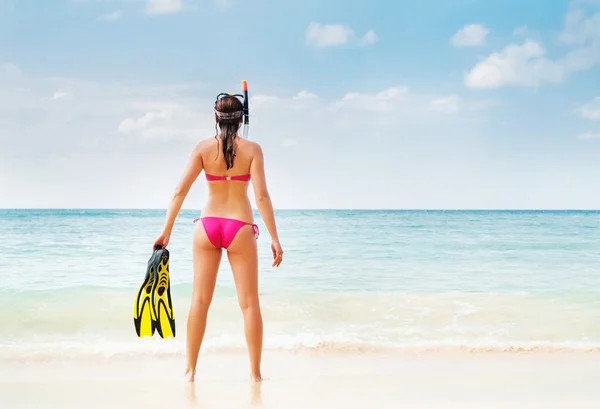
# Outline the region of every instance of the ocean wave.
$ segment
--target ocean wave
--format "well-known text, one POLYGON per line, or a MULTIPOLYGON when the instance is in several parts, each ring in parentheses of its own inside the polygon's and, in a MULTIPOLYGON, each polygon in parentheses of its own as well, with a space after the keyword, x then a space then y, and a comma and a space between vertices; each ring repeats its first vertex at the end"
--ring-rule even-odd
MULTIPOLYGON (((539 353, 600 353, 600 342, 564 342, 554 343, 542 341, 534 342, 490 343, 463 343, 436 341, 392 345, 388 343, 369 343, 320 340, 292 339, 288 337, 274 337, 265 341, 264 350, 297 353, 354 354, 374 354, 389 353, 406 354, 465 353, 469 354, 524 353, 532 354, 539 353)), ((107 341, 97 342, 67 341, 8 345, 0 343, 0 360, 36 361, 53 360, 66 360, 90 357, 95 358, 141 358, 150 356, 157 357, 176 357, 185 355, 185 342, 181 340, 156 340, 136 342, 113 342, 107 341)), ((202 347, 201 354, 220 354, 247 353, 245 344, 232 340, 207 340, 202 347)))
MULTIPOLYGON (((578 295, 555 296, 524 294, 454 293, 421 295, 394 293, 310 293, 266 294, 261 302, 265 324, 264 346, 266 350, 325 352, 329 353, 426 352, 467 352, 472 353, 519 352, 600 351, 600 309, 597 298, 578 295)), ((102 289, 69 293, 46 293, 35 297, 15 296, 0 299, 0 320, 3 324, 0 334, 0 359, 63 359, 85 355, 97 356, 184 355, 186 323, 190 298, 180 293, 174 298, 177 339, 163 340, 158 337, 138 339, 135 334, 132 315, 134 294, 130 291, 102 289)), ((203 352, 214 353, 246 351, 242 317, 235 295, 218 295, 211 306, 203 352)))

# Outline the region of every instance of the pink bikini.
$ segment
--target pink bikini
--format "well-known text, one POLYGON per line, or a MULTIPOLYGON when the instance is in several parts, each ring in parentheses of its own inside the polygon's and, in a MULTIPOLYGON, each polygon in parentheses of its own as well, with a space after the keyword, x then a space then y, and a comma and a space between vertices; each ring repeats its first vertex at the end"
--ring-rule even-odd
MULTIPOLYGON (((227 249, 235 237, 240 228, 244 227, 246 225, 252 225, 256 237, 258 240, 259 232, 258 225, 248 223, 240 220, 221 217, 200 217, 193 220, 195 224, 198 220, 201 220, 208 238, 215 247, 227 249)), ((218 176, 206 174, 207 181, 221 181, 225 180, 238 181, 250 181, 250 175, 230 176, 218 176)))
POLYGON ((207 174, 205 174, 207 181, 220 181, 224 180, 245 181, 250 181, 251 177, 250 174, 245 175, 233 176, 218 176, 207 174))

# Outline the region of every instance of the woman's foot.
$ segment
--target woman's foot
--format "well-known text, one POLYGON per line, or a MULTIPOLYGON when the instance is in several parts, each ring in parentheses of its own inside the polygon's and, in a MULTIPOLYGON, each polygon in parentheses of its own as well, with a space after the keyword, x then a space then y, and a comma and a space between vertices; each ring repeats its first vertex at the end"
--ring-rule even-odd
POLYGON ((262 382, 263 379, 260 373, 256 374, 251 375, 251 378, 252 382, 262 382))
POLYGON ((195 370, 187 369, 185 373, 185 378, 187 382, 194 382, 195 380, 195 370))

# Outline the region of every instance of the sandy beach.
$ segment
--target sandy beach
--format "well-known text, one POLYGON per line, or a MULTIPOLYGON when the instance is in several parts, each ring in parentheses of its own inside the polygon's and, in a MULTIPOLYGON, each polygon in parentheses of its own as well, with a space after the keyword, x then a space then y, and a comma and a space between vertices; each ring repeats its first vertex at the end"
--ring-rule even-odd
POLYGON ((25 360, 4 360, 0 366, 0 406, 4 409, 31 408, 170 408, 244 408, 249 407, 276 408, 465 408, 596 408, 600 406, 600 353, 429 353, 333 354, 322 352, 268 352, 264 356, 264 383, 252 385, 247 376, 246 354, 203 354, 200 359, 196 384, 187 384, 182 377, 184 362, 183 356, 124 358, 89 358, 41 361, 25 360))

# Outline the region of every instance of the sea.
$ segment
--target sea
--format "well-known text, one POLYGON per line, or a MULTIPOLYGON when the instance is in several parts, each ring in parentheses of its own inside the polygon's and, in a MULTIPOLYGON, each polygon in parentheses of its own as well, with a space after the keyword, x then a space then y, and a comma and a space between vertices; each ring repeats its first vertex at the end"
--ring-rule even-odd
MULTIPOLYGON (((374 353, 385 350, 412 351, 522 352, 531 351, 600 351, 600 211, 334 210, 277 210, 276 219, 285 257, 279 269, 271 267, 270 237, 258 212, 259 284, 264 323, 264 350, 374 353)), ((185 355, 186 324, 192 289, 192 236, 198 211, 184 210, 178 215, 170 241, 170 275, 177 330, 175 339, 137 338, 133 321, 134 300, 145 275, 154 240, 161 231, 165 210, 20 210, 0 209, 0 359, 45 359, 88 356, 185 355)), ((201 353, 245 351, 243 321, 227 256, 223 256, 201 353)))

